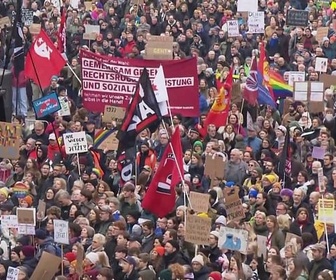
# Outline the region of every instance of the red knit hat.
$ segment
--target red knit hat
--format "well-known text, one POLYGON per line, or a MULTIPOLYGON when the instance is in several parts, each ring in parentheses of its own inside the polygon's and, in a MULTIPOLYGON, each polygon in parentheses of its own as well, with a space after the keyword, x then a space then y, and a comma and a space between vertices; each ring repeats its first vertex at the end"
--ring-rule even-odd
POLYGON ((212 280, 221 280, 222 278, 222 277, 220 273, 216 271, 212 272, 209 274, 209 278, 208 278, 209 280, 211 276, 212 280))
POLYGON ((154 251, 155 251, 161 256, 163 256, 165 252, 165 251, 164 247, 160 246, 156 247, 155 246, 154 251))
POLYGON ((73 252, 69 252, 65 254, 64 257, 65 258, 71 263, 72 262, 75 260, 76 260, 76 256, 73 252))

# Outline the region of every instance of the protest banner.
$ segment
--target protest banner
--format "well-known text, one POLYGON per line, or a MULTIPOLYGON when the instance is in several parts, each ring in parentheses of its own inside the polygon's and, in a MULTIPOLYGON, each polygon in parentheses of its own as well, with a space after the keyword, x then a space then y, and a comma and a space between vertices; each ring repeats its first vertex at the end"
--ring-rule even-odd
POLYGON ((17 218, 19 226, 20 224, 36 226, 36 209, 34 208, 17 208, 17 218))
POLYGON ((43 251, 42 255, 30 279, 31 280, 41 280, 41 279, 45 280, 49 280, 53 279, 54 275, 58 272, 62 259, 47 252, 43 251))
POLYGON ((207 213, 209 208, 209 199, 210 195, 208 194, 200 193, 191 191, 189 195, 190 195, 190 203, 192 207, 193 210, 197 212, 202 212, 207 213))
POLYGON ((308 23, 308 18, 309 14, 308 11, 300 10, 288 10, 286 16, 286 25, 291 26, 293 26, 306 27, 308 23))
POLYGON ((123 120, 126 112, 126 109, 121 107, 112 106, 106 105, 104 111, 104 113, 102 119, 103 122, 110 122, 115 121, 117 125, 122 123, 123 120))
POLYGON ((21 8, 22 17, 22 21, 25 26, 31 26, 29 25, 33 24, 33 18, 34 14, 33 10, 27 9, 28 8, 23 8, 22 10, 21 8))
POLYGON ((98 25, 92 25, 86 24, 85 27, 85 33, 83 35, 83 39, 86 40, 96 40, 97 37, 100 33, 100 26, 98 25))
POLYGON ((61 106, 59 102, 57 94, 54 92, 33 101, 33 107, 35 114, 36 118, 39 119, 52 114, 60 110, 61 106))
POLYGON ((0 219, 1 223, 1 226, 7 228, 18 228, 18 220, 17 215, 1 215, 0 219))
POLYGON ((328 199, 320 198, 318 202, 318 220, 321 221, 325 222, 329 222, 333 221, 334 217, 335 203, 334 199, 328 199))
POLYGON ((238 251, 244 254, 246 254, 248 243, 248 230, 229 228, 230 227, 221 226, 220 230, 219 231, 219 236, 218 245, 219 249, 225 249, 229 250, 238 251))
POLYGON ((209 235, 211 228, 211 219, 206 217, 201 217, 193 215, 187 215, 186 220, 186 224, 185 241, 198 245, 208 245, 209 243, 209 235))
POLYGON ((119 141, 116 136, 117 135, 117 131, 116 129, 106 130, 102 129, 98 129, 96 130, 95 131, 94 148, 102 150, 116 151, 118 148, 119 141))
POLYGON ((19 278, 18 279, 19 274, 19 270, 20 269, 16 268, 9 266, 8 269, 7 273, 6 280, 18 280, 19 278))
POLYGON ((248 31, 254 33, 264 33, 265 29, 264 14, 264 12, 250 12, 248 15, 248 31))
POLYGON ((70 116, 71 114, 70 107, 70 103, 68 98, 63 96, 64 97, 58 97, 59 102, 61 107, 61 109, 57 112, 59 116, 70 116))
POLYGON ((198 79, 196 63, 196 58, 169 61, 149 60, 124 59, 96 54, 82 50, 80 54, 81 64, 83 93, 83 106, 90 111, 100 112, 104 112, 105 106, 109 105, 121 107, 127 107, 135 91, 135 87, 138 80, 144 67, 146 67, 152 82, 161 64, 164 71, 170 106, 172 114, 183 114, 183 116, 195 117, 199 117, 199 106, 198 79))
POLYGON ((223 193, 224 193, 225 203, 225 207, 227 215, 227 220, 229 221, 240 220, 245 217, 244 208, 243 208, 241 199, 239 197, 239 187, 225 187, 223 193))
POLYGON ((236 37, 240 35, 239 31, 239 27, 238 20, 228 20, 227 23, 227 27, 228 37, 236 37))
POLYGON ((6 159, 18 159, 20 155, 19 154, 20 143, 21 135, 22 135, 21 130, 22 130, 21 125, 17 124, 2 122, 0 122, 0 157, 6 159))
POLYGON ((69 244, 69 222, 67 221, 54 219, 53 221, 54 227, 54 240, 56 243, 65 244, 69 244))
POLYGON ((73 154, 84 153, 88 151, 88 146, 85 131, 80 131, 82 132, 67 133, 63 135, 64 145, 65 147, 65 151, 67 155, 73 154))
POLYGON ((6 25, 8 27, 12 26, 11 25, 11 22, 9 17, 8 16, 0 18, 0 29, 4 29, 6 25))
POLYGON ((41 25, 40 23, 36 24, 32 23, 34 24, 32 24, 29 26, 29 30, 32 35, 38 35, 40 33, 41 29, 41 25))

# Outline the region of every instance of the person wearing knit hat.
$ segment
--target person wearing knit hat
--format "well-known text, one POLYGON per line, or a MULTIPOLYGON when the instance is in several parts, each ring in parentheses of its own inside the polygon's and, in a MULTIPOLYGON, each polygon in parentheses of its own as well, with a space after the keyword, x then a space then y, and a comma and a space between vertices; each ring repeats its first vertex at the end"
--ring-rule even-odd
POLYGON ((35 249, 34 247, 29 245, 26 245, 21 247, 21 251, 20 256, 21 260, 28 260, 33 258, 35 254, 35 249))
POLYGON ((164 255, 165 251, 164 247, 160 246, 156 246, 158 247, 154 247, 154 250, 153 248, 152 253, 157 253, 157 255, 162 256, 164 255))
POLYGON ((33 203, 33 199, 32 196, 28 195, 21 199, 19 199, 20 207, 23 208, 27 208, 31 207, 33 203))
POLYGON ((193 151, 200 155, 203 153, 203 144, 202 142, 198 140, 199 141, 195 141, 193 145, 193 151))
POLYGON ((208 269, 203 265, 205 265, 203 256, 201 255, 196 255, 192 260, 191 265, 192 263, 192 268, 195 280, 196 279, 203 279, 209 273, 208 269))
POLYGON ((90 173, 90 178, 91 180, 96 179, 100 179, 102 174, 101 173, 99 169, 95 168, 93 168, 92 171, 91 175, 90 173))
POLYGON ((293 195, 293 191, 291 189, 285 188, 280 191, 280 196, 282 197, 287 196, 285 197, 291 198, 293 195))
POLYGON ((84 262, 85 262, 87 266, 89 264, 93 265, 96 265, 99 260, 99 258, 98 254, 94 252, 92 252, 88 253, 85 257, 84 262))
POLYGON ((173 279, 172 272, 170 269, 164 269, 166 270, 162 270, 159 274, 159 278, 157 279, 162 280, 171 280, 173 279))
POLYGON ((15 263, 19 264, 21 260, 20 259, 20 253, 22 248, 21 246, 18 246, 14 247, 11 251, 10 260, 14 263, 15 263))
POLYGON ((208 277, 208 280, 222 280, 222 274, 221 276, 220 272, 216 271, 214 271, 210 273, 208 277))
POLYGON ((74 261, 75 259, 76 261, 76 256, 73 252, 69 252, 65 254, 64 255, 64 259, 65 259, 70 263, 74 261))

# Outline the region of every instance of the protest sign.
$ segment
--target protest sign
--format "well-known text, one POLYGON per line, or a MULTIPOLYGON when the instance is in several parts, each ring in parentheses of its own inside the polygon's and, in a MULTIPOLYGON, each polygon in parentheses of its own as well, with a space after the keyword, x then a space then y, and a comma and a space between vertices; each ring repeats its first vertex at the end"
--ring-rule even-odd
POLYGON ((34 208, 17 208, 17 218, 19 226, 21 224, 36 226, 36 209, 34 208))
POLYGON ((227 27, 228 37, 235 37, 239 36, 240 32, 239 34, 239 27, 238 20, 228 20, 227 23, 227 27))
POLYGON ((211 228, 211 219, 206 217, 201 217, 193 215, 187 215, 186 220, 186 224, 185 241, 198 245, 208 245, 209 243, 209 235, 211 228))
POLYGON ((55 7, 60 13, 61 2, 58 0, 50 0, 50 2, 54 8, 55 7))
POLYGON ((0 122, 0 157, 6 159, 18 159, 20 155, 19 156, 20 141, 22 133, 21 132, 21 125, 3 122, 0 122))
POLYGON ((36 118, 39 119, 52 114, 60 110, 61 108, 57 95, 55 92, 54 92, 33 101, 33 110, 34 108, 36 118))
POLYGON ((35 235, 35 226, 26 224, 19 224, 18 227, 18 234, 25 235, 35 235))
POLYGON ((267 237, 265 236, 257 235, 257 253, 258 257, 264 256, 265 258, 267 255, 267 237))
POLYGON ((88 151, 88 146, 85 131, 80 131, 82 132, 67 133, 63 135, 64 144, 65 148, 65 151, 67 155, 72 154, 84 153, 88 151))
POLYGON ((8 269, 7 273, 6 280, 18 280, 19 273, 19 269, 17 268, 16 268, 9 266, 8 269))
POLYGON ((324 193, 326 188, 325 189, 324 178, 323 169, 322 167, 318 169, 318 183, 319 191, 320 193, 324 193))
POLYGON ((69 222, 67 221, 54 219, 53 221, 54 227, 54 240, 56 243, 65 244, 69 244, 69 222))
POLYGON ((31 280, 41 280, 41 279, 45 280, 49 280, 53 279, 54 275, 58 272, 62 259, 47 252, 43 251, 42 255, 30 279, 31 280))
POLYGON ((204 173, 211 179, 215 178, 216 177, 222 179, 224 179, 224 172, 226 160, 226 156, 222 153, 218 152, 210 156, 206 156, 205 163, 205 169, 204 173))
POLYGON ((318 220, 321 221, 325 222, 329 222, 333 221, 334 217, 335 204, 335 200, 333 199, 328 199, 320 198, 318 202, 318 220))
POLYGON ((32 35, 38 35, 40 33, 41 29, 41 25, 40 23, 36 24, 32 23, 34 24, 32 24, 29 26, 29 30, 32 35))
POLYGON ((294 86, 294 82, 304 82, 305 80, 305 72, 293 71, 287 71, 289 72, 285 72, 284 77, 287 73, 288 77, 288 84, 293 87, 294 86))
POLYGON ((313 149, 312 153, 312 157, 315 159, 319 159, 322 160, 324 159, 325 151, 325 147, 320 147, 314 146, 313 149))
POLYGON ((238 251, 244 254, 246 254, 248 242, 248 231, 241 229, 236 229, 223 226, 222 225, 219 231, 219 236, 218 245, 219 249, 225 249, 229 250, 238 251))
POLYGON ((238 0, 237 3, 237 11, 240 12, 257 12, 258 10, 258 0, 238 0))
POLYGON ((135 88, 144 67, 146 67, 150 78, 153 81, 161 64, 165 75, 165 82, 168 92, 169 101, 172 114, 183 114, 183 116, 194 117, 199 116, 198 74, 197 76, 196 58, 169 61, 151 60, 123 59, 96 54, 82 50, 80 54, 81 59, 83 105, 87 110, 98 112, 104 112, 105 106, 109 105, 123 107, 127 107, 135 91, 135 88))
POLYGON ((34 14, 33 10, 28 10, 30 9, 23 8, 22 10, 21 8, 22 17, 22 21, 25 26, 31 26, 29 25, 33 24, 33 18, 34 14))
POLYGON ((58 115, 61 116, 69 116, 71 115, 70 108, 70 103, 68 98, 66 97, 58 97, 58 98, 61 108, 58 112, 58 115))
POLYGON ((294 91, 293 96, 294 94, 294 99, 298 101, 307 101, 308 99, 308 82, 294 82, 294 91))
POLYGON ((77 247, 76 264, 76 273, 81 277, 83 274, 83 267, 84 253, 84 248, 80 243, 76 243, 75 246, 77 247))
POLYGON ((328 36, 329 28, 330 27, 319 27, 318 26, 317 31, 315 38, 321 45, 323 38, 328 36))
POLYGON ((308 11, 298 10, 288 10, 286 16, 286 25, 291 26, 293 26, 306 27, 308 23, 308 11))
POLYGON ((78 0, 70 0, 70 6, 74 9, 78 9, 78 5, 80 1, 78 0))
POLYGON ((44 200, 39 200, 39 202, 37 210, 37 218, 41 220, 43 220, 45 216, 46 212, 46 202, 42 201, 44 200))
POLYGON ((197 212, 202 212, 207 213, 209 208, 209 194, 199 193, 191 191, 190 194, 190 203, 193 210, 197 212))
POLYGON ((320 57, 316 57, 315 64, 315 71, 320 72, 326 73, 327 72, 328 62, 328 58, 320 57))
POLYGON ((250 12, 248 15, 248 31, 254 33, 264 33, 265 29, 264 14, 264 12, 250 12))
POLYGON ((98 129, 96 130, 95 131, 94 148, 104 150, 106 149, 110 151, 116 151, 118 148, 119 141, 116 136, 117 135, 117 131, 116 129, 106 130, 102 129, 98 129))
POLYGON ((1 215, 1 226, 5 228, 18 228, 18 219, 16 215, 1 215))
POLYGON ((225 187, 223 193, 224 193, 225 203, 225 207, 227 215, 227 220, 229 221, 236 220, 240 220, 245 217, 244 209, 242 205, 241 199, 239 197, 239 187, 225 187))
POLYGON ((83 35, 83 39, 86 40, 96 40, 97 37, 100 33, 100 26, 98 25, 91 25, 87 24, 86 26, 85 24, 85 33, 83 35))
POLYGON ((147 38, 147 43, 145 48, 145 52, 144 59, 161 60, 172 60, 173 58, 173 39, 175 39, 171 36, 160 36, 148 35, 147 38))
POLYGON ((289 232, 287 232, 286 235, 285 244, 288 244, 286 243, 291 242, 294 238, 295 242, 296 244, 296 241, 299 237, 299 239, 302 237, 289 232))
POLYGON ((8 16, 0 18, 0 29, 4 29, 6 25, 8 27, 12 26, 11 25, 11 22, 9 17, 8 16))
POLYGON ((331 88, 334 92, 336 89, 336 80, 334 75, 324 74, 324 73, 320 75, 320 79, 319 80, 324 83, 324 89, 329 88, 331 88))
POLYGON ((102 119, 103 122, 110 122, 114 121, 118 124, 121 124, 125 115, 126 111, 126 109, 121 107, 112 106, 106 105, 104 111, 104 113, 102 119))

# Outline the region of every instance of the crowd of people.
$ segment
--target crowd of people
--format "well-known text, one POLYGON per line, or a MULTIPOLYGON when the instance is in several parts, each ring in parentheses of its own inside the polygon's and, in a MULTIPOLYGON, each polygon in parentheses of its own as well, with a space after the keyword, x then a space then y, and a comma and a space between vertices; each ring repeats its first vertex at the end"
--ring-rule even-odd
MULTIPOLYGON (((335 221, 319 221, 319 201, 323 199, 334 200, 336 191, 336 128, 334 86, 324 90, 324 110, 316 114, 310 113, 308 104, 288 98, 286 108, 265 106, 252 107, 240 99, 236 102, 232 102, 227 124, 221 128, 214 125, 203 126, 207 113, 218 96, 217 80, 224 82, 232 66, 234 81, 244 84, 249 74, 252 60, 258 58, 260 42, 264 42, 270 67, 285 77, 288 70, 304 73, 306 81, 319 81, 320 74, 315 69, 316 57, 328 58, 327 74, 336 75, 336 30, 333 23, 336 18, 336 1, 300 0, 258 0, 258 10, 265 12, 265 34, 254 34, 248 31, 247 15, 237 11, 237 1, 222 0, 186 1, 133 1, 103 0, 93 3, 64 0, 62 5, 66 14, 66 55, 70 64, 50 80, 50 86, 41 92, 40 88, 22 75, 11 84, 26 89, 20 93, 20 101, 13 100, 13 123, 23 125, 19 159, 3 159, 0 165, 0 215, 15 215, 18 208, 38 208, 40 200, 46 203, 46 213, 37 211, 37 223, 34 236, 19 234, 18 229, 1 226, 0 261, 0 279, 6 279, 9 266, 19 269, 18 280, 30 279, 44 251, 63 258, 62 264, 54 279, 145 280, 157 279, 234 280, 330 280, 336 278, 336 244, 335 221), (142 59, 147 41, 147 34, 173 37, 173 60, 197 57, 200 115, 197 119, 175 114, 153 133, 146 129, 137 135, 137 152, 133 180, 122 185, 115 151, 94 149, 95 128, 111 129, 117 126, 115 122, 102 123, 101 113, 91 112, 82 107, 79 78, 81 77, 79 53, 82 49, 105 55, 123 58, 142 59), (181 183, 175 186, 176 206, 166 217, 157 217, 140 206, 172 134, 176 129, 180 130, 183 155, 183 166, 181 183), (56 113, 45 120, 35 120, 32 129, 25 125, 32 101, 52 92, 69 99, 71 115, 62 117, 56 113), (199 215, 211 218, 212 226, 206 246, 197 246, 185 240, 186 215, 199 215), (248 247, 245 253, 226 249, 219 242, 220 227, 248 230, 248 247), (85 131, 90 151, 77 155, 66 155, 64 146, 63 133, 85 131), (246 218, 232 221, 227 218, 224 190, 237 186, 246 218), (205 172, 206 158, 218 152, 228 154, 223 177, 209 177, 205 172), (209 194, 208 213, 197 213, 190 208, 184 198, 191 191, 209 194), (69 220, 69 245, 61 246, 54 241, 54 220, 69 220), (307 27, 286 26, 286 14, 289 9, 306 10, 309 14, 307 27), (290 133, 289 151, 291 166, 289 178, 284 178, 282 162, 287 133, 290 133), (101 26, 94 42, 83 39, 86 24, 101 26), (227 20, 238 20, 240 36, 228 37, 227 20), (267 255, 259 255, 257 236, 266 236, 267 255), (318 27, 329 27, 328 35, 318 42, 316 35, 318 27), (316 147, 324 149, 323 155, 317 158, 313 151, 316 147), (17 189, 26 190, 25 196, 18 196, 17 189), (253 124, 247 122, 247 113, 252 116, 253 124), (323 184, 317 174, 323 169, 323 184)), ((36 1, 24 0, 23 7, 34 12, 34 24, 39 23, 58 47, 61 15, 58 1, 36 1)), ((1 30, 0 63, 4 67, 8 39, 12 30, 4 26, 1 30)), ((15 3, 0 0, 0 13, 2 17, 15 18, 15 3)), ((34 39, 28 26, 23 28, 24 42, 27 50, 34 39)))

